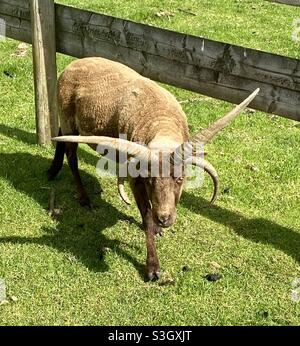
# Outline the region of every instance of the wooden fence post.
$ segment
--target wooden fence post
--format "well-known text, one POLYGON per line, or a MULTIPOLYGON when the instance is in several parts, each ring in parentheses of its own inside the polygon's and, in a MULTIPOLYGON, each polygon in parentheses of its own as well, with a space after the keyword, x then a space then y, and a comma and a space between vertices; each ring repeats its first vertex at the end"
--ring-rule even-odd
POLYGON ((58 132, 58 120, 57 113, 56 90, 57 75, 56 62, 55 20, 55 13, 54 0, 30 0, 31 20, 33 55, 33 66, 34 74, 35 96, 36 124, 38 144, 43 145, 49 145, 51 142, 51 136, 56 136, 58 132))

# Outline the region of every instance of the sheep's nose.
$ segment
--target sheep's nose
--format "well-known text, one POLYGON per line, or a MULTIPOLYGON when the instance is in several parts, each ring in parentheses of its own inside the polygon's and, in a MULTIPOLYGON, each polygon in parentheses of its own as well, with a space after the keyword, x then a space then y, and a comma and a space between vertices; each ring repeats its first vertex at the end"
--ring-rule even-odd
POLYGON ((170 214, 162 214, 158 216, 158 221, 161 227, 162 226, 167 226, 170 220, 171 216, 170 214))

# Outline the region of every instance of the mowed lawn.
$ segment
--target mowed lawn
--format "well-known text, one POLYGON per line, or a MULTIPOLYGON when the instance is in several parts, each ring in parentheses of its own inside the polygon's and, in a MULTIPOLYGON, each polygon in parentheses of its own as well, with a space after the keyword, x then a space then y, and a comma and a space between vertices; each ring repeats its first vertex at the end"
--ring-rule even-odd
MULTIPOLYGON (((207 177, 202 189, 185 191, 181 200, 176 224, 156 241, 163 272, 162 280, 154 283, 144 281, 145 242, 137 206, 126 207, 118 198, 115 179, 98 177, 95 169, 98 157, 82 144, 79 153, 82 176, 95 208, 91 212, 79 207, 71 174, 66 164, 56 181, 48 183, 45 173, 51 162, 55 150, 36 146, 31 48, 24 57, 14 55, 19 43, 8 39, 0 43, 0 278, 5 280, 7 291, 7 303, 0 305, 0 325, 300 325, 300 303, 292 299, 293 282, 300 277, 300 221, 299 217, 300 163, 300 126, 297 122, 259 112, 245 112, 207 147, 208 158, 218 170, 221 183, 221 193, 214 207, 206 207, 213 187, 207 177), (59 212, 57 219, 50 218, 48 211, 50 190, 55 189, 55 205, 59 212), (223 278, 215 282, 207 281, 205 275, 218 272, 223 278)), ((171 0, 161 1, 64 0, 60 2, 158 26, 293 57, 300 58, 300 44, 291 40, 293 20, 300 18, 300 8, 274 4, 264 0, 250 1, 242 0, 190 1, 171 0), (160 11, 171 12, 174 16, 156 16, 160 11), (197 15, 185 13, 182 9, 197 15)), ((175 88, 166 86, 180 100, 198 97, 200 102, 183 104, 192 134, 233 108, 230 104, 175 88)), ((60 73, 72 59, 58 54, 58 68, 60 73)))

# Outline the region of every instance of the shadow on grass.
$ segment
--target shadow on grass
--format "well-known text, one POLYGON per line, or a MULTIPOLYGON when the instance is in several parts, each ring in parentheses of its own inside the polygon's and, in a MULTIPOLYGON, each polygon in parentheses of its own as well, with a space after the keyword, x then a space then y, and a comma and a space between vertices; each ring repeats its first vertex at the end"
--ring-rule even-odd
MULTIPOLYGON (((116 240, 109 239, 101 232, 107 228, 112 226, 122 218, 133 223, 138 223, 103 200, 99 201, 99 207, 92 211, 83 211, 73 197, 75 186, 69 170, 65 165, 62 172, 64 182, 63 187, 67 206, 59 220, 57 230, 45 229, 45 235, 39 238, 9 237, 0 238, 0 242, 23 243, 33 243, 50 246, 62 251, 71 253, 85 264, 90 270, 99 271, 104 271, 108 270, 106 263, 100 260, 100 248, 109 247, 133 264, 144 279, 144 265, 136 261, 132 256, 122 249, 122 245, 131 246, 116 240)), ((181 204, 185 207, 211 220, 224 225, 232 229, 239 235, 254 242, 268 244, 292 257, 300 263, 300 234, 295 230, 282 226, 263 218, 247 218, 240 214, 217 206, 202 208, 208 203, 203 198, 195 197, 192 193, 186 192, 182 195, 181 204)), ((43 190, 41 184, 49 188, 52 184, 61 186, 60 177, 52 183, 47 183, 45 171, 50 167, 50 160, 41 157, 23 153, 0 154, 0 175, 9 181, 18 190, 33 198, 44 208, 48 209, 49 190, 43 190)), ((35 134, 3 125, 0 125, 0 133, 17 139, 25 143, 36 144, 35 134)), ((99 184, 98 180, 85 172, 81 172, 82 177, 89 191, 93 185, 95 189, 99 184)), ((89 153, 82 151, 79 155, 88 163, 95 165, 97 158, 89 153)))
POLYGON ((123 220, 140 225, 137 221, 123 213, 110 204, 101 199, 99 181, 94 177, 84 172, 80 172, 93 203, 97 204, 94 209, 90 211, 80 207, 78 201, 74 198, 75 192, 75 186, 69 169, 65 163, 60 175, 54 182, 47 182, 46 171, 50 166, 51 160, 38 156, 25 153, 0 153, 0 175, 11 183, 15 189, 27 195, 37 201, 44 209, 48 209, 50 190, 51 186, 55 187, 55 192, 57 207, 63 206, 62 214, 58 218, 57 226, 53 228, 46 228, 42 230, 46 233, 40 237, 20 237, 16 236, 0 237, 0 243, 29 244, 36 244, 49 246, 76 257, 80 261, 90 270, 103 272, 109 270, 105 260, 105 255, 101 249, 110 248, 117 254, 132 263, 144 279, 144 265, 140 263, 125 250, 133 246, 115 239, 110 239, 103 234, 104 230, 116 224, 119 220, 123 220), (98 191, 96 196, 94 191, 98 191))
MULTIPOLYGON (((0 134, 10 137, 26 144, 34 145, 37 144, 37 138, 35 133, 31 133, 18 128, 14 128, 3 124, 0 124, 0 134)), ((94 155, 84 150, 82 150, 79 146, 78 151, 78 155, 80 159, 81 160, 82 160, 86 163, 95 167, 97 163, 98 157, 96 153, 94 155)))
POLYGON ((300 233, 295 230, 285 227, 264 218, 247 218, 241 214, 220 207, 216 205, 205 207, 202 206, 207 205, 207 201, 199 197, 195 197, 192 193, 186 192, 182 195, 181 204, 185 207, 213 221, 221 224, 232 229, 236 233, 241 236, 254 242, 268 244, 294 258, 298 262, 300 263, 300 233))
POLYGON ((29 144, 35 144, 37 143, 36 134, 25 131, 18 128, 13 128, 9 126, 2 124, 0 124, 0 134, 16 139, 24 143, 29 144))

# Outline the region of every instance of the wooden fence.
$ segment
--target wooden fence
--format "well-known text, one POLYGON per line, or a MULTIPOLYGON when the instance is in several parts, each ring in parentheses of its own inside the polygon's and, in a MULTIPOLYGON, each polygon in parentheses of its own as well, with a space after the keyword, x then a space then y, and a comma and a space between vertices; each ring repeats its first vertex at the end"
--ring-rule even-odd
POLYGON ((267 0, 271 2, 275 2, 277 3, 289 5, 296 6, 300 6, 300 0, 267 0))
MULTIPOLYGON (((93 12, 57 4, 55 4, 55 19, 56 45, 56 51, 79 58, 90 56, 100 56, 126 64, 145 76, 158 81, 197 92, 205 95, 235 103, 239 102, 257 87, 261 87, 261 92, 251 104, 252 108, 300 121, 300 60, 295 59, 229 44, 158 28, 93 12)), ((54 0, 0 0, 0 17, 6 21, 6 35, 11 38, 32 44, 32 32, 30 2, 45 3, 54 0)), ((57 75, 51 77, 45 78, 55 80, 57 75)), ((47 21, 47 15, 41 19, 47 21)), ((49 46, 46 39, 44 46, 49 46)))

